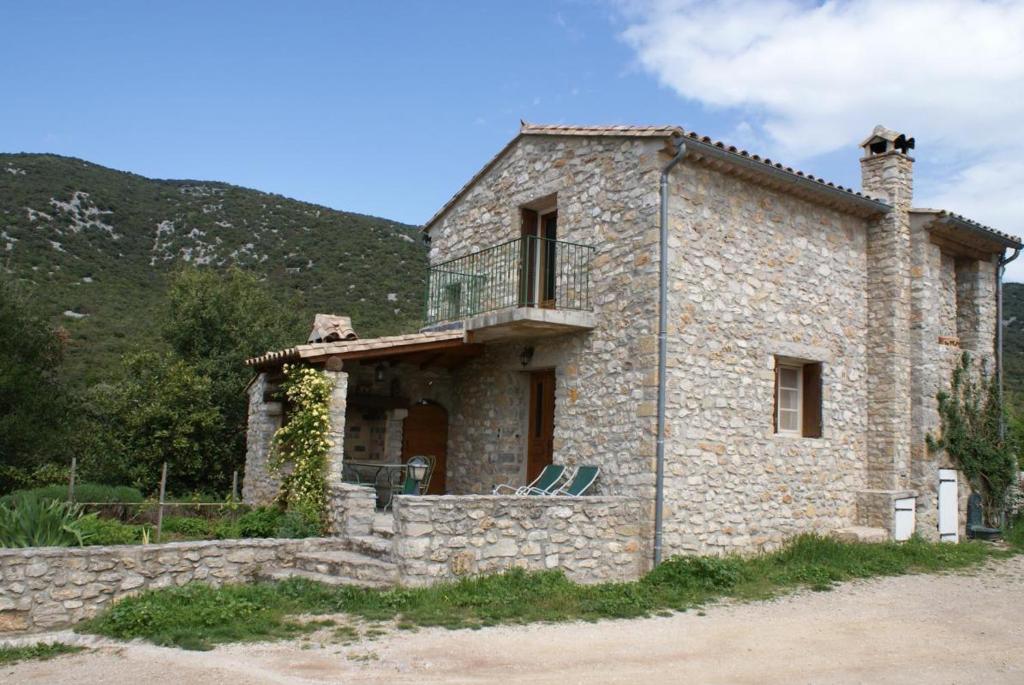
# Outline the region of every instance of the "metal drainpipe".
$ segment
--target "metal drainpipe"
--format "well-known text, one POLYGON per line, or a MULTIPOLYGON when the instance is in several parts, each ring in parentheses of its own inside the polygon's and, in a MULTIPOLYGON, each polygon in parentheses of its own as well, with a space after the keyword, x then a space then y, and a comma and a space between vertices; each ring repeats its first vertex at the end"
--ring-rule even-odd
POLYGON ((685 142, 679 141, 673 158, 662 170, 660 180, 660 257, 659 280, 658 372, 657 411, 655 520, 653 562, 654 566, 660 565, 662 556, 664 485, 664 462, 667 371, 668 273, 668 259, 669 237, 668 221, 669 175, 671 171, 687 154, 685 142))
MULTIPOLYGON (((1008 259, 1000 255, 996 276, 997 300, 996 345, 996 358, 997 390, 999 394, 1000 405, 1003 399, 1003 308, 1002 282, 1005 266, 1016 259, 1020 253, 1020 248, 1016 248, 1008 259)), ((1001 411, 999 429, 1000 439, 1005 439, 1006 422, 1004 415, 1001 411)))

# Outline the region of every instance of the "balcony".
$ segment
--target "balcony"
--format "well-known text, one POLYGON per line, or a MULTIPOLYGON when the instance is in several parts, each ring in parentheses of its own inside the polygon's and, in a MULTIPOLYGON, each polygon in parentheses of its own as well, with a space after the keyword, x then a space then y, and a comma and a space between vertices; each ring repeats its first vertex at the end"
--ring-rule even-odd
POLYGON ((533 236, 525 236, 430 267, 425 321, 428 328, 460 321, 472 339, 479 342, 491 340, 561 334, 594 328, 590 277, 594 247, 533 236))

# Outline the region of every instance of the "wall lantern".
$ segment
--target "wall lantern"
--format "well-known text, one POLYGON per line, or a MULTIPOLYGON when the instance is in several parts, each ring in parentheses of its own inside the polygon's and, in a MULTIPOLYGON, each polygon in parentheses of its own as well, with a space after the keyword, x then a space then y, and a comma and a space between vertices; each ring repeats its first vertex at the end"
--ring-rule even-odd
POLYGON ((378 382, 383 382, 385 378, 385 374, 386 368, 385 364, 382 362, 376 365, 375 370, 375 380, 378 382))
POLYGON ((418 483, 422 482, 426 478, 426 474, 428 466, 427 460, 422 456, 414 456, 407 462, 408 476, 418 483))
POLYGON ((520 354, 520 360, 521 364, 524 368, 530 364, 534 355, 534 349, 531 345, 523 348, 520 354))

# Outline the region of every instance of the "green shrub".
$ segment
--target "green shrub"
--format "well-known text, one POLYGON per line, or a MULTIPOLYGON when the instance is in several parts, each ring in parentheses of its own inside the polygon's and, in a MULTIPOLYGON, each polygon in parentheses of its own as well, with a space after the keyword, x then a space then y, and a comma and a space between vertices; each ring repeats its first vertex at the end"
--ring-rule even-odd
POLYGON ((85 539, 81 526, 82 518, 95 518, 95 513, 83 516, 81 506, 64 502, 28 497, 18 497, 9 502, 0 503, 0 547, 83 546, 85 539))
POLYGON ((147 526, 124 524, 117 520, 95 516, 86 516, 79 520, 78 527, 82 533, 86 545, 119 545, 140 543, 142 538, 142 532, 147 526))
MULTIPOLYGON (((134 488, 126 486, 115 486, 87 483, 82 483, 75 486, 75 501, 79 502, 100 503, 123 503, 136 504, 144 502, 144 498, 141 492, 134 488)), ((42 487, 16 491, 2 498, 0 502, 8 503, 17 498, 25 497, 42 500, 51 500, 66 501, 68 494, 67 485, 52 485, 42 487)))
POLYGON ((264 538, 275 537, 285 513, 279 509, 271 507, 259 507, 242 515, 236 522, 237 533, 239 537, 254 538, 264 538))
POLYGON ((213 526, 209 520, 196 517, 172 516, 163 518, 162 529, 164 533, 181 535, 190 538, 202 538, 211 537, 213 526))
POLYGON ((665 561, 649 573, 645 579, 646 583, 656 586, 664 585, 695 590, 729 590, 744 579, 744 561, 737 557, 716 557, 674 556, 665 561))
POLYGON ((298 538, 315 537, 320 535, 320 523, 299 511, 288 511, 281 517, 274 536, 280 538, 298 538))

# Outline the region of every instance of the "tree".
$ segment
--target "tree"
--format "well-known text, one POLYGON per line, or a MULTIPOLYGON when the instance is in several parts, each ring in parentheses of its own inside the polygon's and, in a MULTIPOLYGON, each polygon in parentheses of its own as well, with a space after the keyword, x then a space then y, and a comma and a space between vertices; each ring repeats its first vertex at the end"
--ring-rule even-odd
POLYGON ((295 343, 302 330, 295 305, 280 297, 252 275, 239 270, 220 272, 190 268, 176 272, 169 286, 166 310, 158 324, 167 352, 139 353, 125 358, 125 379, 93 390, 87 410, 96 435, 87 442, 88 472, 99 480, 128 483, 151 490, 158 480, 161 461, 169 463, 169 486, 174 492, 224 490, 230 485, 232 472, 244 465, 247 401, 244 391, 254 372, 243 365, 246 358, 295 343))
POLYGON ((25 484, 30 472, 61 455, 68 405, 60 374, 66 336, 32 308, 21 289, 5 278, 0 277, 0 492, 25 484))
POLYGON ((1004 506, 1007 493, 1016 476, 1017 466, 1012 438, 1014 431, 1004 435, 999 427, 1005 416, 996 377, 987 378, 973 369, 970 355, 965 352, 953 373, 949 392, 940 392, 937 396, 941 427, 941 437, 928 436, 928 447, 933 452, 943 449, 959 464, 974 491, 980 494, 990 520, 994 520, 1004 506))

